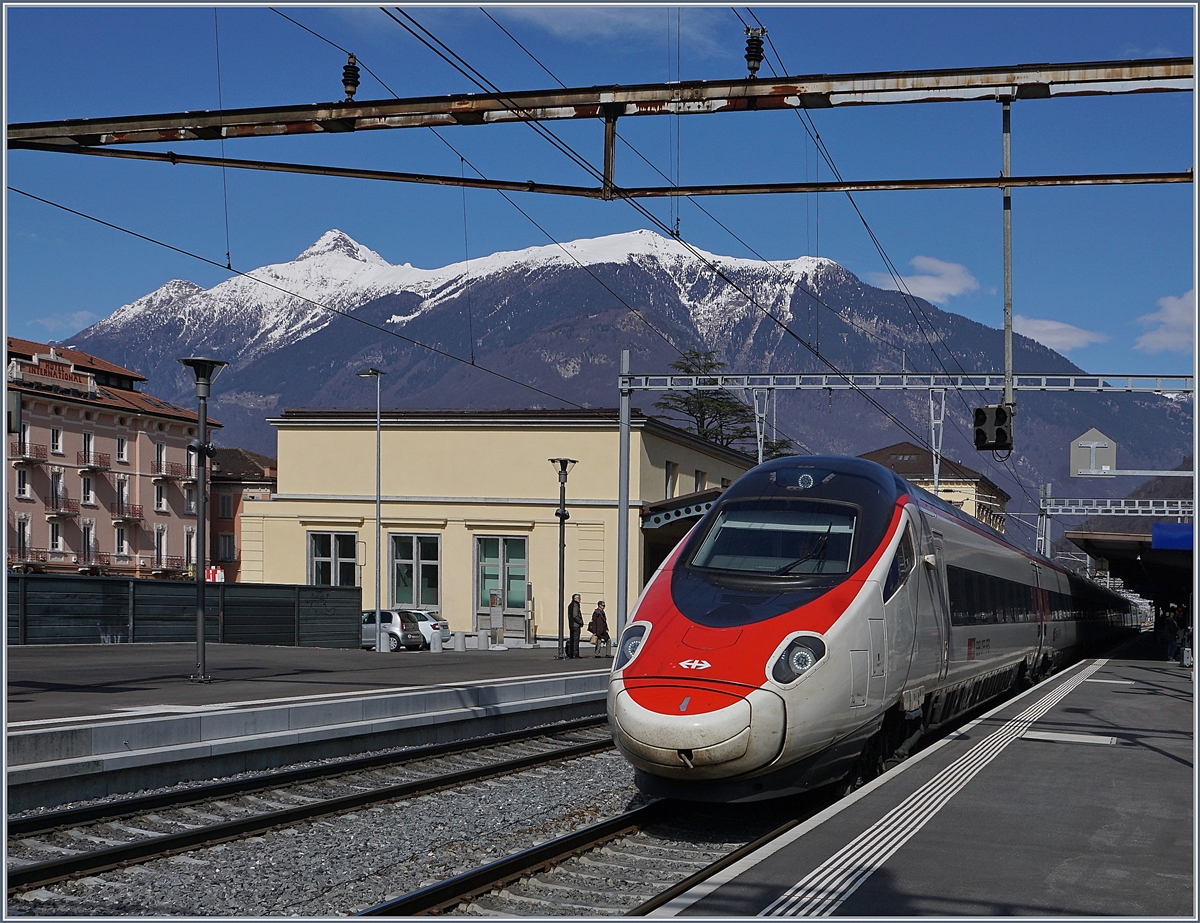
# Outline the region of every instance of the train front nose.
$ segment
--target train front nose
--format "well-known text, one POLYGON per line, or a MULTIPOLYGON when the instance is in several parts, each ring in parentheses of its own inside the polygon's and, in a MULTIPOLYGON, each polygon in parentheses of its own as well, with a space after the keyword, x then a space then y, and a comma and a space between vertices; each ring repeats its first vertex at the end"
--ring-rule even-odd
POLYGON ((735 687, 723 688, 715 684, 644 680, 626 683, 616 679, 609 689, 609 712, 615 741, 619 749, 635 766, 655 775, 685 779, 727 778, 750 773, 771 763, 780 753, 785 738, 786 714, 782 698, 762 688, 744 694, 735 687))

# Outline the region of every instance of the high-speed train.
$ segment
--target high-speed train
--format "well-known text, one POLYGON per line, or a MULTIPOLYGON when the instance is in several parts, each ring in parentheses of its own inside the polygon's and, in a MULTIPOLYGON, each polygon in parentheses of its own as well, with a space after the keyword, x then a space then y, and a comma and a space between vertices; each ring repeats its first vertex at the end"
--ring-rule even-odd
POLYGON ((647 794, 694 800, 749 801, 782 796, 837 782, 851 789, 905 756, 922 734, 1020 683, 1032 682, 1133 628, 1129 601, 1013 545, 999 533, 875 463, 855 458, 804 456, 778 459, 756 467, 732 484, 650 579, 619 640, 607 697, 609 720, 618 750, 634 765, 637 785, 647 794))

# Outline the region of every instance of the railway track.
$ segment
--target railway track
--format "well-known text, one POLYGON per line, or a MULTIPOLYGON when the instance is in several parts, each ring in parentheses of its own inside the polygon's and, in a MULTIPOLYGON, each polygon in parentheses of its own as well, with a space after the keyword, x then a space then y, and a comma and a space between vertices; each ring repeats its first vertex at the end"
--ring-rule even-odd
POLYGON ((829 792, 789 800, 784 812, 776 805, 755 808, 705 805, 697 814, 694 805, 660 800, 445 880, 359 911, 355 916, 406 916, 426 914, 505 916, 587 915, 646 915, 795 826, 830 803, 829 792), (781 825, 780 812, 789 818, 781 825))
POLYGON ((134 864, 381 802, 421 796, 449 788, 550 763, 577 758, 612 748, 611 737, 600 729, 604 719, 583 719, 552 726, 345 760, 166 792, 11 819, 8 824, 8 893, 134 864))

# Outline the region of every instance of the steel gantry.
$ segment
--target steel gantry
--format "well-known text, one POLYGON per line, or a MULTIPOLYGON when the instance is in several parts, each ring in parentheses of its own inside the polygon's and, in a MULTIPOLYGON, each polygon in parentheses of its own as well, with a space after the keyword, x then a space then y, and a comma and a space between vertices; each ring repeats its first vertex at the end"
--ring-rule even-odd
POLYGON ((187 164, 603 198, 860 191, 1192 182, 1191 171, 1013 177, 1009 175, 934 179, 880 179, 818 183, 762 183, 620 188, 615 182, 616 124, 619 118, 821 109, 853 106, 989 100, 1002 101, 1193 90, 1194 70, 1191 58, 1157 59, 805 76, 725 81, 704 81, 439 96, 388 100, 339 102, 10 124, 7 130, 7 148, 62 152, 187 164), (127 145, 306 135, 407 128, 430 128, 583 119, 605 122, 603 165, 600 186, 581 186, 266 161, 204 157, 173 152, 130 150, 127 145))
MULTIPOLYGON (((1195 504, 1192 498, 1155 499, 1151 498, 1110 498, 1074 499, 1056 498, 1052 496, 1051 485, 1046 484, 1039 489, 1039 506, 1036 539, 1036 551, 1048 555, 1050 518, 1063 516, 1082 517, 1105 516, 1146 517, 1189 521, 1194 518, 1195 504)), ((1194 472, 1180 472, 1190 476, 1194 472)))
MULTIPOLYGON (((616 620, 618 632, 624 628, 628 610, 628 541, 631 404, 632 392, 703 391, 744 391, 754 395, 755 419, 760 431, 765 422, 765 402, 760 405, 761 396, 779 390, 812 391, 923 391, 929 392, 931 433, 934 437, 934 467, 938 469, 941 444, 940 431, 944 418, 944 394, 946 390, 1005 391, 1006 375, 997 373, 955 375, 904 372, 896 373, 741 373, 693 375, 683 374, 630 374, 630 351, 622 349, 618 382, 620 396, 619 415, 620 438, 619 445, 617 600, 616 620)), ((1164 395, 1194 393, 1194 376, 1116 375, 1073 373, 1040 373, 1011 375, 1013 391, 1089 393, 1139 393, 1164 395)), ((1044 546, 1042 514, 1039 514, 1038 539, 1039 551, 1044 546)), ((1122 501, 1071 501, 1077 503, 1118 503, 1122 501)))

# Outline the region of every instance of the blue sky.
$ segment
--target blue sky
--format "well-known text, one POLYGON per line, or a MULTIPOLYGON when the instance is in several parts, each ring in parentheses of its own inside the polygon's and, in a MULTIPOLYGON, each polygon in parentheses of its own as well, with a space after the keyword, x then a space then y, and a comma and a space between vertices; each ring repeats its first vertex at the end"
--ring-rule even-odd
MULTIPOLYGON (((6 8, 6 119, 13 122, 315 102, 339 99, 343 53, 266 8, 10 8, 6 8)), ((1014 307, 1018 329, 1065 353, 1087 370, 1115 373, 1190 373, 1194 353, 1195 189, 1183 185, 1014 190, 1014 307)), ((1193 8, 1130 8, 755 7, 790 74, 835 73, 1193 55, 1193 8)), ((239 270, 292 259, 330 227, 341 229, 393 262, 432 267, 492 252, 550 243, 546 235, 495 192, 467 191, 454 189, 233 171, 227 173, 230 259, 239 270)), ((6 200, 8 334, 39 340, 64 338, 175 277, 214 286, 227 272, 9 193, 6 200)), ((490 14, 567 86, 736 78, 745 74, 743 28, 731 8, 663 7, 493 7, 490 14)), ((858 193, 855 199, 870 226, 915 293, 990 326, 1002 326, 1001 198, 997 190, 858 193)), ((7 184, 224 263, 226 248, 225 198, 220 170, 15 151, 7 155, 7 184)), ((1015 102, 1012 117, 1014 174, 1175 171, 1194 166, 1195 102, 1191 93, 1015 102)), ((811 114, 843 177, 850 179, 995 175, 1000 167, 1000 107, 993 102, 828 109, 811 114)), ((661 170, 685 183, 829 179, 793 112, 623 120, 621 136, 661 170)), ((724 197, 699 200, 740 242, 686 200, 678 206, 682 237, 711 252, 778 259, 819 252, 873 283, 887 285, 883 263, 845 196, 724 197)), ((288 15, 352 52, 400 97, 467 92, 476 88, 374 7, 287 8, 288 15)), ((460 159, 426 129, 226 142, 227 156, 458 174, 460 159)), ((553 79, 476 7, 414 7, 407 10, 495 83, 507 90, 552 88, 553 79)), ((584 174, 525 125, 447 128, 441 136, 491 178, 591 184, 584 174)), ((559 242, 647 226, 628 204, 520 195, 517 202, 559 242)), ((551 130, 599 164, 602 125, 559 122, 551 130)), ((618 149, 617 184, 651 184, 660 181, 625 144, 618 149)), ((364 70, 359 100, 391 96, 364 70)), ((195 142, 172 147, 219 157, 217 142, 195 142)), ((672 205, 663 199, 648 206, 669 223, 672 205)))

